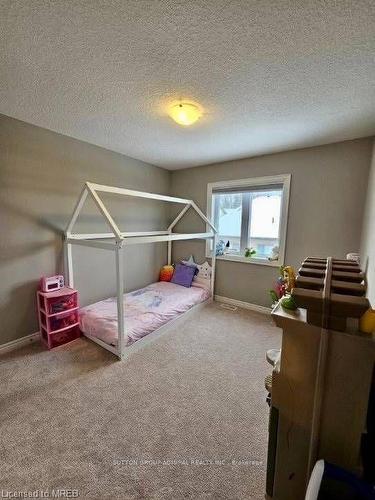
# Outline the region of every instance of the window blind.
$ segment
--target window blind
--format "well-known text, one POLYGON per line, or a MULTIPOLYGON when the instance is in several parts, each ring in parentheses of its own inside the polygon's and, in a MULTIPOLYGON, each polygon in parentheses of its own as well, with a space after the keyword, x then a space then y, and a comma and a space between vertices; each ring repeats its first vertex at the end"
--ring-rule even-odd
POLYGON ((221 194, 242 193, 252 193, 256 191, 259 192, 264 192, 283 191, 283 184, 272 184, 274 185, 267 184, 269 185, 264 185, 248 187, 238 186, 240 187, 215 188, 212 190, 213 194, 221 194))

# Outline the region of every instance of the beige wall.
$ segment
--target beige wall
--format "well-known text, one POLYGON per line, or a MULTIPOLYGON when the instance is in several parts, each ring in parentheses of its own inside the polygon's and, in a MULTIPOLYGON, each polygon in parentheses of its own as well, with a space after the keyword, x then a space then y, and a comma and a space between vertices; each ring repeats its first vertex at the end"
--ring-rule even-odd
POLYGON ((372 307, 375 307, 375 141, 374 143, 370 173, 368 183, 365 211, 363 223, 361 245, 361 262, 366 271, 368 290, 368 296, 372 307))
MULTIPOLYGON (((55 274, 62 271, 62 235, 84 182, 88 180, 101 183, 166 194, 169 190, 170 175, 167 171, 86 143, 82 142, 0 115, 0 344, 37 331, 35 304, 35 294, 39 276, 55 274)), ((80 291, 82 305, 115 294, 114 255, 110 252, 88 248, 76 247, 73 257, 77 263, 76 284, 80 291)), ((120 204, 117 199, 109 203, 124 230, 155 230, 167 227, 168 207, 164 204, 147 200, 133 200, 120 204)), ((126 258, 132 264, 126 267, 126 289, 133 289, 154 281, 157 277, 159 266, 166 261, 166 244, 132 247, 126 250, 126 258)), ((89 206, 80 222, 80 228, 94 232, 106 230, 94 206, 89 206)))
MULTIPOLYGON (((294 151, 176 171, 172 173, 171 194, 193 199, 206 211, 206 191, 208 182, 288 173, 292 174, 286 249, 286 263, 297 267, 305 256, 326 256, 330 255, 340 258, 345 257, 347 252, 359 250, 364 201, 371 155, 372 139, 368 138, 294 151)), ((218 261, 216 294, 260 305, 270 305, 268 292, 278 275, 278 269, 259 265, 224 261, 218 261)), ((204 244, 199 242, 174 243, 174 259, 186 257, 191 251, 200 262, 204 257, 204 244)), ((185 230, 193 230, 201 227, 194 217, 190 216, 181 223, 178 229, 185 230)))
MULTIPOLYGON (((365 195, 372 148, 372 139, 359 140, 178 171, 172 173, 113 152, 0 115, 0 344, 36 332, 35 293, 39 277, 62 272, 62 234, 83 184, 87 179, 95 182, 193 198, 205 212, 207 182, 288 173, 292 175, 286 254, 286 262, 296 266, 307 255, 343 257, 348 251, 358 251, 365 195)), ((278 274, 277 268, 221 261, 218 265, 216 294, 261 305, 269 305, 268 291, 278 274)), ((77 246, 74 250, 76 285, 79 289, 82 306, 115 293, 115 279, 112 253, 77 246)), ((119 200, 105 198, 123 230, 148 230, 164 228, 171 214, 167 205, 147 200, 119 200)), ((165 262, 166 244, 130 247, 126 252, 126 289, 134 289, 156 280, 159 266, 165 262)), ((363 254, 369 257, 369 269, 375 270, 374 237, 371 222, 375 212, 375 168, 373 163, 363 235, 363 254)), ((95 207, 89 204, 77 228, 86 231, 107 231, 95 207)), ((200 242, 174 242, 174 259, 193 253, 199 261, 204 259, 204 244, 200 242)), ((189 215, 177 229, 189 231, 199 229, 201 224, 194 215, 189 215)), ((370 295, 375 302, 375 286, 369 274, 370 295)))

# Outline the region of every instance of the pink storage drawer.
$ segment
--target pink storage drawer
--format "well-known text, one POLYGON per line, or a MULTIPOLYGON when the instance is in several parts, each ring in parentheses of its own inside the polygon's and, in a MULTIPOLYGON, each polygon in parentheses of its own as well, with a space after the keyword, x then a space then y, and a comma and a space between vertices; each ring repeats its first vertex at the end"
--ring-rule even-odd
POLYGON ((77 307, 77 296, 76 292, 71 294, 64 297, 57 297, 48 299, 48 314, 56 314, 77 307))
POLYGON ((67 343, 76 339, 80 337, 81 333, 78 325, 76 325, 69 329, 64 330, 56 333, 50 333, 49 336, 50 344, 50 348, 58 347, 59 346, 67 343))
POLYGON ((48 318, 49 323, 49 327, 50 333, 52 333, 63 328, 66 328, 73 325, 77 324, 79 321, 78 309, 74 311, 68 311, 64 313, 54 316, 48 318))
POLYGON ((47 292, 37 291, 38 314, 41 336, 42 341, 45 343, 48 349, 67 343, 80 337, 79 320, 79 306, 77 290, 67 287, 51 292, 47 292))

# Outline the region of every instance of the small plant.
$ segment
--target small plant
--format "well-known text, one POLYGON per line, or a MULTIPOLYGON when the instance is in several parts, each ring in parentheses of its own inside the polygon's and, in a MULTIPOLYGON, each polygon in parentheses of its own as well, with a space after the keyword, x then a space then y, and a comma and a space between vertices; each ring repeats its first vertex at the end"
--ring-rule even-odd
POLYGON ((245 248, 245 252, 244 255, 246 258, 250 258, 254 256, 256 254, 256 250, 254 248, 250 247, 251 248, 245 248))

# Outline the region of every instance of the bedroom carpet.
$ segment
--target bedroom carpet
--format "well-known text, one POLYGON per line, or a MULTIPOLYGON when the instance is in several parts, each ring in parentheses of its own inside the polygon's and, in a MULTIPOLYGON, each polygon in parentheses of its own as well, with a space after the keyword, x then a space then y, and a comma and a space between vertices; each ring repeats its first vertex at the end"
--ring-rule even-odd
POLYGON ((48 491, 71 488, 79 490, 80 498, 97 499, 230 499, 264 499, 268 416, 264 378, 271 370, 265 359, 265 350, 280 346, 281 332, 273 326, 270 316, 243 310, 229 311, 214 302, 122 362, 116 360, 111 354, 83 338, 50 352, 44 351, 37 343, 0 356, 1 402, 0 436, 1 440, 0 487, 3 491, 48 491))

